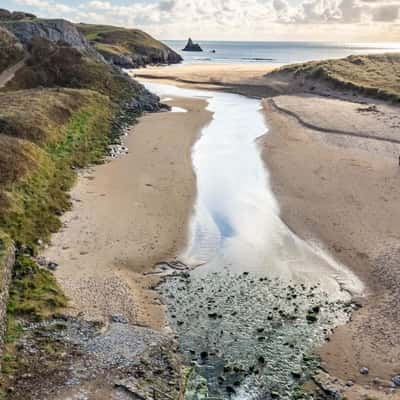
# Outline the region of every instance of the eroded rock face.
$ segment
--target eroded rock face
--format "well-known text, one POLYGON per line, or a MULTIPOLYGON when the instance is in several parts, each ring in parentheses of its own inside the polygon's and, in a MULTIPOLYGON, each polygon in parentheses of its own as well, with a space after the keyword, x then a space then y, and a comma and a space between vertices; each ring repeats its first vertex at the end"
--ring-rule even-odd
POLYGON ((51 20, 13 21, 5 23, 7 28, 18 38, 20 42, 26 46, 31 42, 34 37, 44 38, 52 42, 64 42, 81 51, 89 54, 98 58, 102 57, 92 47, 87 41, 85 37, 79 32, 73 24, 65 20, 59 19, 51 20))

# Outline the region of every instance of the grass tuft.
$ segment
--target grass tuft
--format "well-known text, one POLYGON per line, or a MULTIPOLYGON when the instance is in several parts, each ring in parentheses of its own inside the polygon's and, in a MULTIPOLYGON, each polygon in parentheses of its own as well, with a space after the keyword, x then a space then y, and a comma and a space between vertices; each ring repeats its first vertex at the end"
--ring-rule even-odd
POLYGON ((271 73, 270 75, 279 74, 290 74, 301 79, 319 80, 330 84, 336 88, 348 90, 353 90, 370 97, 392 101, 396 103, 400 103, 400 53, 391 53, 383 54, 352 56, 342 59, 317 61, 285 66, 271 73))

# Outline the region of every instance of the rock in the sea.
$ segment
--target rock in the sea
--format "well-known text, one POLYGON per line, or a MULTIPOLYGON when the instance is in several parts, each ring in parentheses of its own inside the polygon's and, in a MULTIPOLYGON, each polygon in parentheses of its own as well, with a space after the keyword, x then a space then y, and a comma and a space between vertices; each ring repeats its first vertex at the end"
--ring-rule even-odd
POLYGON ((185 47, 182 51, 195 52, 201 52, 203 51, 201 47, 198 43, 194 43, 191 38, 189 38, 187 43, 185 47))

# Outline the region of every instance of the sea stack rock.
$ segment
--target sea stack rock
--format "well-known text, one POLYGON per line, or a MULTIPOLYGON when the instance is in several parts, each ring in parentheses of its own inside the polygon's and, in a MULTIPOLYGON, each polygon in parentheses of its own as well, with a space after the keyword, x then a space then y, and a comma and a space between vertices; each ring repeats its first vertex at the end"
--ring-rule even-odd
POLYGON ((187 43, 185 47, 182 51, 200 52, 202 52, 203 51, 199 44, 198 43, 194 43, 191 38, 189 38, 187 43))

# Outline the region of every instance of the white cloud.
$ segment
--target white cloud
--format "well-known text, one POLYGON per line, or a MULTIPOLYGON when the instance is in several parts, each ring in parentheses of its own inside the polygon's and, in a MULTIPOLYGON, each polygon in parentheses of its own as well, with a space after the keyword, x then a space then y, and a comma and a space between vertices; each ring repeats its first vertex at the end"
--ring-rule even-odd
POLYGON ((31 10, 45 17, 62 17, 76 21, 110 24, 142 28, 157 36, 167 38, 183 38, 190 36, 200 39, 204 38, 269 40, 276 39, 291 39, 340 40, 340 36, 345 37, 346 31, 361 39, 368 37, 382 39, 381 32, 388 36, 388 23, 393 27, 393 38, 399 31, 399 14, 400 0, 195 0, 155 0, 151 2, 134 2, 121 5, 120 0, 81 0, 81 6, 73 8, 63 3, 63 0, 13 0, 15 4, 29 6, 31 10), (312 34, 316 28, 319 33, 318 37, 312 34))

